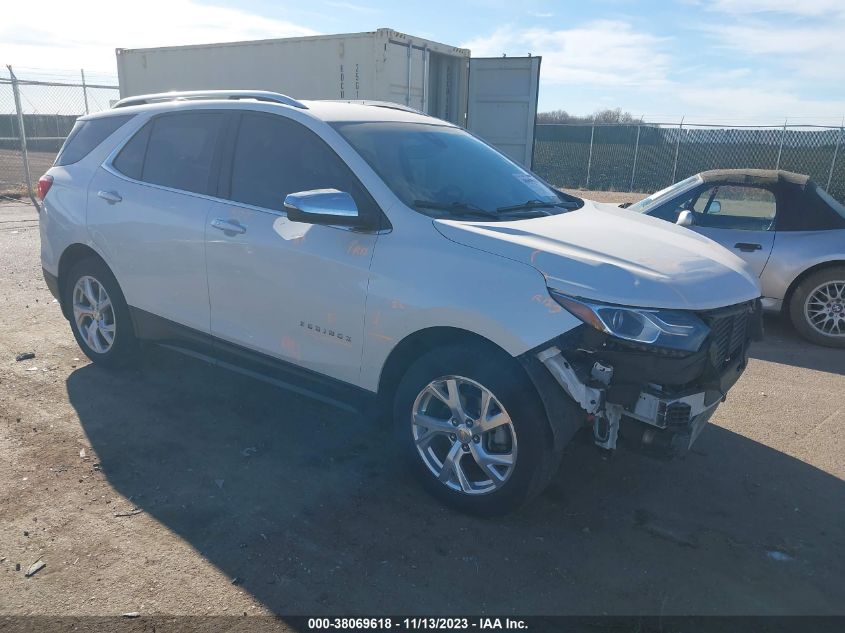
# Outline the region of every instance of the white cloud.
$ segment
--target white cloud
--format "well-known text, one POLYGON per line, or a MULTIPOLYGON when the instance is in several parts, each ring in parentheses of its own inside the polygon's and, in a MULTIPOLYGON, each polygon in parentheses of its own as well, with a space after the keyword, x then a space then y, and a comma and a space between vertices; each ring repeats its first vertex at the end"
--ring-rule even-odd
POLYGON ((372 7, 355 4, 347 2, 335 1, 327 1, 325 4, 333 8, 350 10, 355 12, 364 13, 376 13, 379 11, 372 7))
MULTIPOLYGON (((845 78, 845 66, 842 62, 845 57, 845 8, 842 15, 831 14, 825 17, 809 17, 788 21, 780 19, 740 16, 736 16, 728 23, 704 23, 698 27, 723 48, 755 59, 764 64, 777 75, 806 80, 810 79, 822 82, 842 82, 845 78)), ((844 8, 845 2, 840 1, 844 8)))
POLYGON ((803 97, 793 91, 759 83, 738 85, 714 81, 710 83, 702 82, 691 82, 676 86, 672 91, 677 109, 688 114, 687 122, 712 122, 716 119, 729 119, 733 122, 751 121, 755 123, 776 125, 791 116, 793 123, 809 123, 838 125, 845 113, 845 103, 841 100, 822 100, 803 97))
POLYGON ((814 39, 804 36, 803 27, 794 27, 792 44, 781 41, 778 49, 779 34, 771 35, 771 28, 736 22, 707 30, 707 34, 718 38, 722 46, 745 46, 745 55, 735 55, 731 65, 714 67, 700 63, 688 65, 689 51, 676 48, 677 41, 637 29, 628 22, 602 20, 567 29, 502 27, 483 37, 478 37, 461 44, 476 56, 525 55, 529 53, 542 56, 541 75, 541 109, 563 108, 579 114, 588 114, 602 107, 618 107, 653 118, 670 111, 677 120, 683 115, 696 122, 718 121, 779 123, 785 116, 813 118, 817 122, 838 122, 845 111, 845 99, 815 97, 821 92, 802 89, 807 83, 808 69, 790 69, 790 64, 803 64, 812 57, 816 71, 835 66, 826 71, 841 74, 839 60, 845 58, 845 41, 825 34, 814 39), (792 62, 778 58, 784 47, 791 46, 792 62), (752 63, 757 53, 770 63, 752 63), (843 54, 826 55, 825 51, 841 51, 843 54))
POLYGON ((822 16, 832 14, 845 14, 845 3, 841 0, 710 0, 703 3, 709 10, 733 14, 744 14, 775 13, 804 16, 822 16))
POLYGON ((65 0, 43 0, 38 3, 37 13, 50 19, 33 19, 33 6, 25 2, 13 2, 4 7, 0 29, 0 40, 4 43, 1 62, 23 67, 56 69, 77 68, 115 72, 115 48, 134 48, 219 42, 310 35, 317 33, 311 29, 291 22, 267 18, 237 9, 209 6, 197 0, 146 0, 142 3, 119 2, 115 0, 90 0, 83 5, 65 0))
POLYGON ((657 86, 666 83, 670 60, 664 49, 668 40, 635 29, 627 21, 599 20, 572 29, 522 28, 503 27, 484 37, 478 37, 460 45, 472 51, 473 56, 499 56, 505 53, 512 56, 523 56, 529 53, 542 56, 541 79, 545 84, 560 84, 620 86, 632 85, 645 86, 657 86))

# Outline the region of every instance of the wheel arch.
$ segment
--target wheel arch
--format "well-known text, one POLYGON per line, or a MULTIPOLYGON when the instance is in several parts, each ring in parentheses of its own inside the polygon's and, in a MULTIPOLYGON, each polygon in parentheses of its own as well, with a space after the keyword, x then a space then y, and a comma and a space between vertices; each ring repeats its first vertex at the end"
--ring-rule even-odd
POLYGON ((523 372, 527 383, 533 391, 546 415, 546 427, 557 451, 569 441, 580 426, 580 416, 578 411, 557 386, 552 377, 532 356, 514 357, 494 342, 478 334, 458 328, 446 326, 436 326, 417 331, 407 336, 393 350, 382 368, 378 392, 378 398, 383 408, 392 407, 391 402, 398 386, 411 364, 424 353, 439 346, 473 343, 490 351, 491 360, 498 356, 502 361, 511 363, 515 371, 523 372))
POLYGON ((58 276, 60 304, 63 315, 69 320, 71 317, 70 307, 68 302, 65 297, 66 276, 76 263, 84 259, 91 258, 97 259, 101 262, 114 274, 111 268, 99 253, 89 246, 81 243, 72 243, 63 251, 59 260, 58 269, 58 276))
POLYGON ((781 313, 784 315, 789 315, 791 301, 795 291, 802 281, 811 275, 824 269, 830 267, 841 266, 845 266, 845 260, 839 259, 835 259, 818 263, 809 267, 801 272, 790 284, 785 294, 781 307, 781 313))
POLYGON ((487 338, 473 332, 456 327, 446 326, 435 326, 413 332, 400 341, 391 351, 382 367, 379 380, 378 393, 380 398, 391 398, 410 365, 424 353, 436 347, 469 343, 488 347, 493 353, 502 355, 508 358, 513 358, 501 347, 487 338))

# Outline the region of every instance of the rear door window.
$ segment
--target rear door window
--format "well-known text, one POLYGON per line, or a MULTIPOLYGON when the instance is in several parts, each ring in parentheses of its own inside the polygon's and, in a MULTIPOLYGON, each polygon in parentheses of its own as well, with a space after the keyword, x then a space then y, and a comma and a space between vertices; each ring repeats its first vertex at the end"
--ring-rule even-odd
POLYGON ((232 200, 271 210, 284 211, 284 198, 291 193, 319 189, 332 188, 349 193, 353 197, 362 217, 375 212, 375 203, 342 159, 316 134, 301 124, 279 115, 243 114, 239 128, 232 162, 231 183, 228 197, 232 200))
POLYGON ((80 161, 108 137, 131 119, 135 115, 124 115, 120 116, 109 116, 81 121, 77 121, 57 156, 54 165, 59 166, 66 166, 80 161))
MULTIPOLYGON (((188 112, 161 116, 153 120, 139 180, 155 184, 195 193, 208 194, 216 191, 212 166, 225 115, 219 112, 188 112)), ((133 161, 127 157, 128 168, 132 169, 133 161)))

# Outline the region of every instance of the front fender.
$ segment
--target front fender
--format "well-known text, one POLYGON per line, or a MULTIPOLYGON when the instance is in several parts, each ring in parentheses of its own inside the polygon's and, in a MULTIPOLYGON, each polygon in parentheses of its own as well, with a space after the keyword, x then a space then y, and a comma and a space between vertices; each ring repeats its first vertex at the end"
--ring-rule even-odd
POLYGON ((377 391, 382 368, 391 351, 405 338, 418 331, 434 327, 447 327, 470 331, 490 341, 515 357, 579 325, 580 321, 561 307, 549 296, 543 275, 529 265, 453 242, 442 236, 427 222, 419 226, 412 239, 405 238, 397 231, 380 237, 374 254, 368 291, 360 387, 377 391))

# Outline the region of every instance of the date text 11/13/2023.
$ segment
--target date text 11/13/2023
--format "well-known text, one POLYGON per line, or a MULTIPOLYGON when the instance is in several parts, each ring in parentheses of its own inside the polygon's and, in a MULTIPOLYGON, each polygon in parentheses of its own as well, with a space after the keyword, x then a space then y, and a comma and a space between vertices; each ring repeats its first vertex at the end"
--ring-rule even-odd
POLYGON ((447 618, 440 617, 372 618, 308 618, 308 630, 328 630, 335 629, 358 630, 469 630, 525 630, 529 628, 525 620, 517 618, 484 617, 470 618, 463 617, 447 618))

